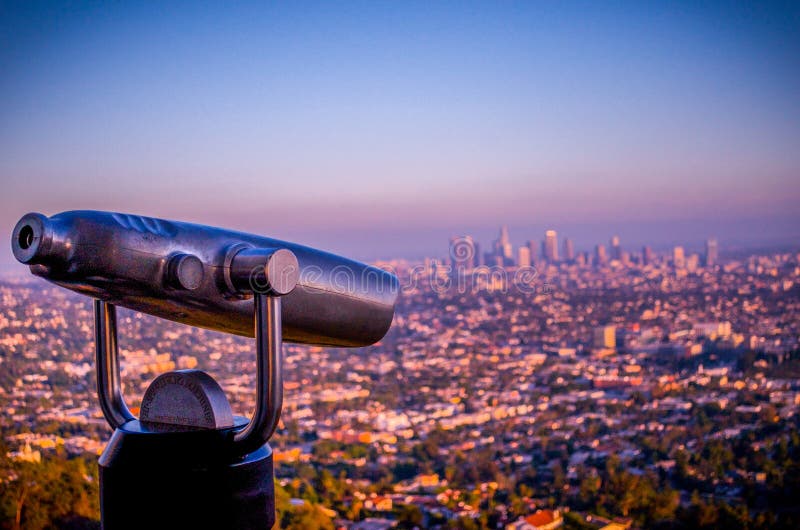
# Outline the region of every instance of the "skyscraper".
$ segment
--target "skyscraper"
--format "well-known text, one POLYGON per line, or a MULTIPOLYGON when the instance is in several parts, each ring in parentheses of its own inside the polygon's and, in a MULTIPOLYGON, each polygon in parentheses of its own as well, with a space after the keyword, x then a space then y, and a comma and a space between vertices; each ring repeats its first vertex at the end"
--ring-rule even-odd
POLYGON ((605 247, 601 244, 597 244, 595 248, 595 265, 601 265, 606 264, 608 260, 605 247))
POLYGON ((610 249, 611 259, 616 260, 622 260, 622 250, 620 244, 620 240, 619 236, 615 235, 610 239, 610 249))
POLYGON ((718 244, 716 238, 711 238, 706 241, 705 248, 705 267, 713 267, 717 263, 718 259, 718 244))
POLYGON ((526 243, 529 250, 530 259, 532 266, 538 263, 537 256, 537 241, 533 240, 530 240, 526 243))
POLYGON ((642 265, 650 265, 653 261, 653 252, 650 246, 644 246, 642 250, 642 265))
POLYGON ((548 230, 545 232, 544 249, 544 256, 549 262, 554 263, 558 261, 558 255, 557 234, 555 230, 548 230))
POLYGON ((531 267, 531 260, 530 251, 527 246, 522 246, 518 248, 518 254, 517 267, 531 267))
POLYGON ((574 245, 571 239, 565 238, 563 242, 563 247, 564 259, 569 262, 574 261, 575 257, 574 245))
POLYGON ((693 253, 688 255, 685 259, 685 267, 688 272, 693 272, 697 269, 700 264, 701 260, 699 254, 693 253))
POLYGON ((504 264, 511 264, 513 261, 513 247, 510 241, 507 225, 503 225, 500 230, 499 238, 494 243, 494 248, 495 254, 503 259, 504 264))
POLYGON ((673 247, 673 266, 676 268, 683 268, 685 264, 685 256, 683 247, 679 246, 673 247))
POLYGON ((476 245, 471 236, 464 236, 460 237, 452 237, 450 240, 450 250, 451 264, 454 270, 472 270, 476 265, 476 245))

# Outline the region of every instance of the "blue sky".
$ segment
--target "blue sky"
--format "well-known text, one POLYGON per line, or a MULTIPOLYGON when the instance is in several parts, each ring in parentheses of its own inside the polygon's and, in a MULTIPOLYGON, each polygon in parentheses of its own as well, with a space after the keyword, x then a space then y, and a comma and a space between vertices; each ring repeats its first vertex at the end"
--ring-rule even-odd
MULTIPOLYGON (((16 220, 29 210, 46 213, 87 208, 123 211, 232 227, 300 241, 364 259, 446 253, 447 236, 469 232, 488 239, 502 222, 512 226, 512 239, 519 244, 553 226, 585 247, 618 231, 630 244, 697 242, 712 234, 732 244, 800 241, 800 3, 640 2, 401 2, 205 4, 192 2, 142 6, 93 3, 3 3, 0 7, 0 237, 7 239, 16 220)), ((8 245, 1 245, 0 264, 12 261, 8 245)))

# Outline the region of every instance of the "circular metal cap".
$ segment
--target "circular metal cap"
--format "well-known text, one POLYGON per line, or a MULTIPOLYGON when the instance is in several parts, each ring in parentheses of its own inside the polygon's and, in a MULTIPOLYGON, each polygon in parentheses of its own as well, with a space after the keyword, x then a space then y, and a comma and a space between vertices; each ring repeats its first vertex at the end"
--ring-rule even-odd
POLYGON ((192 291, 200 287, 204 274, 204 269, 202 261, 196 256, 189 254, 179 254, 171 257, 168 268, 168 283, 175 288, 192 291))
POLYGON ((300 269, 298 261, 294 253, 287 249, 261 248, 246 248, 237 252, 230 262, 230 268, 227 272, 230 278, 230 284, 240 293, 256 293, 274 296, 282 296, 288 294, 295 288, 300 276, 300 269))
POLYGON ((295 287, 299 279, 299 263, 294 253, 286 249, 277 249, 269 258, 266 264, 265 271, 269 284, 270 291, 278 295, 284 295, 290 293, 295 287))
POLYGON ((199 370, 179 370, 160 375, 149 386, 143 398, 140 413, 140 422, 169 426, 174 430, 180 430, 180 427, 198 429, 214 429, 229 428, 234 425, 233 413, 223 390, 211 376, 199 370))
POLYGON ((22 263, 26 264, 31 263, 39 250, 45 237, 45 231, 47 219, 44 215, 37 213, 29 213, 22 217, 15 227, 12 233, 12 251, 16 259, 22 263))

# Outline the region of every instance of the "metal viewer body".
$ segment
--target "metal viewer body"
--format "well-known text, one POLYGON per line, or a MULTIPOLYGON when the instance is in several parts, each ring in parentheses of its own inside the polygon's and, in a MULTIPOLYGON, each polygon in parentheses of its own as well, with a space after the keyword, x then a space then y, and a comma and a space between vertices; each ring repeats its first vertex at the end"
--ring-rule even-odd
POLYGON ((398 289, 397 277, 381 269, 301 245, 265 237, 201 225, 117 213, 94 211, 68 211, 49 217, 35 213, 25 215, 15 227, 12 238, 12 250, 19 261, 30 266, 32 273, 71 290, 114 304, 186 324, 249 337, 254 337, 252 317, 254 309, 253 291, 270 291, 264 284, 264 273, 255 268, 261 249, 284 249, 296 255, 298 271, 285 270, 282 277, 297 275, 297 287, 283 299, 283 341, 336 346, 365 346, 380 340, 391 325, 398 289))

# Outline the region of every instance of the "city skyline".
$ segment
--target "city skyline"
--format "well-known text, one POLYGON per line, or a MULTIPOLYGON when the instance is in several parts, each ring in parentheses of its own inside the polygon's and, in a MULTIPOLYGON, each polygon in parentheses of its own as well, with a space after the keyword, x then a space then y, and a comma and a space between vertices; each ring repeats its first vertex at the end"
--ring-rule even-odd
MULTIPOLYGON (((631 242, 675 243, 702 229, 731 244, 788 243, 799 241, 800 122, 797 5, 774 3, 762 6, 704 5, 583 5, 409 4, 398 5, 197 7, 10 5, 0 7, 0 62, 6 75, 0 79, 0 238, 7 240, 15 220, 30 210, 50 214, 73 209, 102 209, 223 226, 297 241, 364 259, 429 255, 450 232, 463 228, 481 237, 499 222, 512 228, 555 226, 574 235, 576 248, 599 238, 592 230, 614 233, 631 242)), ((0 265, 12 263, 7 245, 0 245, 0 265)))
POLYGON ((514 267, 524 268, 544 264, 549 265, 570 264, 601 266, 616 262, 622 265, 638 264, 643 265, 651 264, 655 256, 671 258, 672 265, 678 268, 703 266, 712 267, 719 264, 719 240, 713 236, 706 238, 700 251, 677 244, 655 253, 652 244, 643 244, 636 248, 626 247, 620 237, 615 234, 609 237, 607 246, 601 242, 596 243, 593 248, 576 249, 572 239, 559 234, 557 230, 550 228, 544 231, 542 239, 526 239, 524 243, 516 246, 512 243, 508 226, 501 224, 498 237, 485 246, 470 234, 449 237, 449 256, 440 262, 434 256, 430 258, 451 268, 451 272, 456 273, 484 267, 497 267, 501 268, 514 267), (563 249, 560 255, 558 248, 563 249))
MULTIPOLYGON (((771 226, 749 224, 750 232, 739 230, 731 231, 729 226, 717 226, 718 230, 706 234, 699 232, 689 222, 669 225, 675 230, 672 234, 649 230, 649 225, 627 226, 620 224, 612 224, 589 227, 585 225, 558 225, 555 231, 558 235, 558 253, 564 255, 564 243, 568 240, 573 248, 573 252, 594 254, 598 244, 603 245, 610 253, 610 237, 620 236, 628 250, 635 250, 640 253, 643 247, 648 247, 650 251, 660 254, 670 253, 674 247, 681 246, 688 252, 703 254, 710 238, 723 245, 723 252, 748 252, 762 250, 796 250, 800 244, 800 237, 784 237, 779 234, 770 233, 771 226), (572 231, 562 232, 561 226, 572 226, 572 231), (728 234, 719 238, 719 233, 728 234)), ((322 246, 326 250, 343 253, 350 249, 350 254, 356 259, 367 262, 399 260, 421 261, 426 258, 441 259, 450 256, 443 251, 441 240, 467 236, 473 238, 477 245, 488 245, 496 239, 497 225, 467 229, 436 227, 431 228, 425 243, 413 248, 409 246, 396 252, 389 251, 379 252, 364 251, 363 247, 349 247, 346 241, 322 246)), ((543 224, 529 225, 505 225, 509 232, 509 241, 513 248, 513 256, 517 258, 520 247, 536 242, 536 248, 531 253, 534 260, 542 257, 542 244, 545 232, 555 225, 543 224), (533 234, 542 234, 539 238, 529 238, 533 234)), ((0 274, 28 274, 15 259, 7 242, 7 247, 0 244, 0 274)), ((312 246, 315 241, 325 241, 318 234, 300 233, 296 242, 312 246)), ((290 230, 283 238, 287 240, 293 239, 290 230)), ((378 239, 380 234, 376 231, 373 236, 378 239)), ((364 237, 358 240, 363 246, 364 237)), ((491 246, 481 247, 491 251, 491 246)), ((267 234, 276 237, 282 237, 276 234, 267 234)), ((10 242, 10 232, 6 239, 10 242)))

